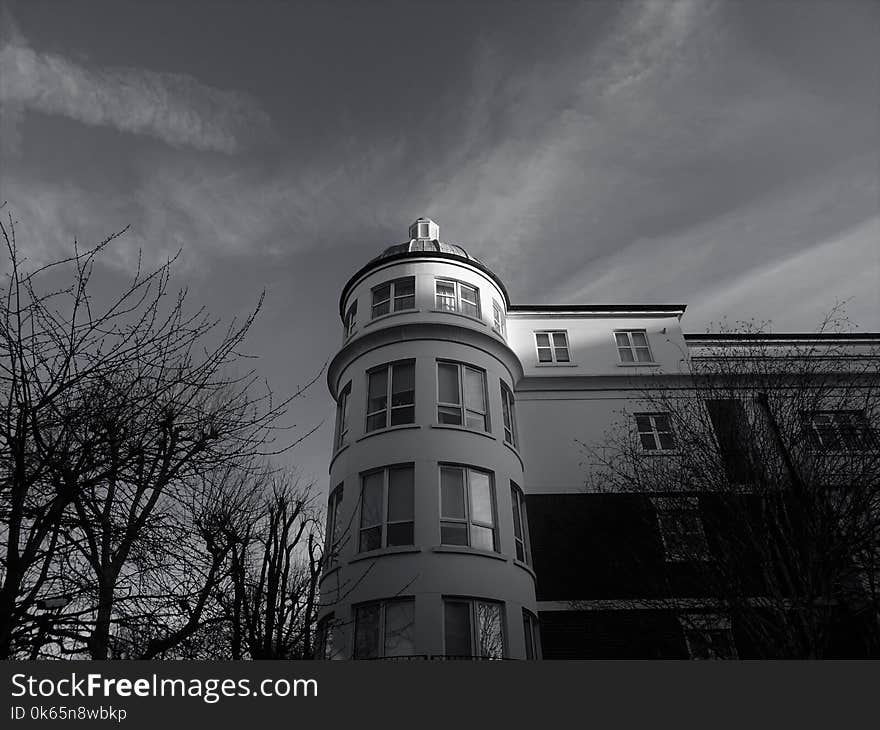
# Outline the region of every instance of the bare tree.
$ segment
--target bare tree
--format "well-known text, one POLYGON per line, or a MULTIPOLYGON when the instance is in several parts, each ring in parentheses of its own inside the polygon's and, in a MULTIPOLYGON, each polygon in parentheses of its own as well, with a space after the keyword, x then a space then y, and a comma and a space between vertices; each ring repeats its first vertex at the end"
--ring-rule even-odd
POLYGON ((229 568, 228 561, 249 506, 239 492, 217 478, 231 467, 241 471, 305 439, 279 440, 287 407, 302 391, 278 401, 243 362, 242 347, 263 299, 245 320, 223 327, 201 309, 188 309, 185 291, 171 292, 170 279, 174 259, 145 275, 139 267, 129 283, 99 307, 89 287, 97 260, 122 231, 91 249, 26 272, 11 219, 0 223, 9 263, 0 312, 0 391, 4 406, 0 422, 0 513, 5 551, 0 589, 0 657, 40 653, 43 641, 55 642, 52 652, 108 658, 115 643, 126 646, 125 654, 148 657, 162 654, 203 627, 205 613, 229 568), (40 601, 62 595, 68 606, 47 627, 38 612, 40 601))
POLYGON ((815 335, 777 338, 750 324, 692 341, 687 373, 655 375, 607 433, 604 442, 587 446, 591 467, 588 485, 595 491, 643 495, 648 511, 653 500, 669 560, 659 590, 667 605, 687 621, 693 606, 727 615, 758 655, 773 657, 822 657, 832 653, 880 655, 880 593, 880 441, 872 424, 880 423, 880 354, 874 340, 847 334, 840 321, 830 316, 815 335))

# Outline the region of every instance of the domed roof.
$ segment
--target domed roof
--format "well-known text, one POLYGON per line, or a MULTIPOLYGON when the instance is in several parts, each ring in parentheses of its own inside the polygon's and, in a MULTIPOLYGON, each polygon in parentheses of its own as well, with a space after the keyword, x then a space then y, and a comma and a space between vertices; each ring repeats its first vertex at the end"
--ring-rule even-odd
POLYGON ((370 265, 383 259, 408 253, 429 253, 436 252, 460 257, 484 265, 479 259, 471 255, 461 246, 436 240, 420 239, 413 239, 408 242, 394 245, 387 248, 379 255, 370 260, 370 265))

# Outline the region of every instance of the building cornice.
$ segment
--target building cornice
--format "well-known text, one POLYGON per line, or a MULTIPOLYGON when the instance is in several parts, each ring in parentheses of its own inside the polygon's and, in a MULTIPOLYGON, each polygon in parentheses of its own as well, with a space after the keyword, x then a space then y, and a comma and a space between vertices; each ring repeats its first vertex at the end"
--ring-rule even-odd
POLYGON ((541 305, 519 304, 508 306, 508 316, 514 318, 538 315, 557 317, 565 316, 584 317, 607 317, 611 315, 641 317, 667 317, 674 316, 679 319, 684 314, 687 305, 683 304, 595 304, 573 305, 541 305))

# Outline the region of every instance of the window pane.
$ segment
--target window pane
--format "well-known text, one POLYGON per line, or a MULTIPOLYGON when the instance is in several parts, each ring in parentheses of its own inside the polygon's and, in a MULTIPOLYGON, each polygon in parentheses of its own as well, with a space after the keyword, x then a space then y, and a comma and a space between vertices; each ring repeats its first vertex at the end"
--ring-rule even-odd
POLYGON ((629 347, 629 339, 627 333, 615 333, 615 337, 616 343, 619 348, 629 347))
POLYGON ((504 654, 501 608, 498 604, 477 602, 478 633, 480 656, 496 658, 502 658, 504 654))
POLYGON ((394 601, 386 604, 385 611, 385 634, 384 657, 412 655, 414 646, 413 640, 414 628, 414 601, 394 601))
POLYGON ((636 348, 636 355, 639 362, 651 362, 652 360, 650 352, 647 348, 640 348, 636 348))
POLYGON ((379 370, 371 372, 369 376, 368 393, 368 413, 372 413, 383 409, 387 407, 387 378, 388 368, 383 368, 379 370))
POLYGON ((491 487, 489 475, 481 472, 469 471, 470 482, 471 504, 471 519, 474 521, 494 525, 492 505, 491 487))
POLYGON ((657 448, 655 439, 654 434, 649 432, 650 433, 641 433, 640 436, 641 443, 644 449, 652 450, 657 448))
POLYGON ((406 277, 395 281, 395 297, 410 296, 414 294, 414 277, 406 277))
POLYGON ((363 552, 378 549, 382 547, 382 527, 379 526, 361 530, 360 539, 359 551, 363 552))
POLYGON ((391 413, 390 425, 399 425, 413 423, 414 421, 414 406, 402 407, 394 408, 391 413))
POLYGON ((451 468, 445 467, 440 469, 441 483, 441 516, 445 518, 466 519, 463 470, 459 468, 451 468))
POLYGON ((388 546, 402 546, 414 544, 414 522, 401 522, 387 525, 387 542, 388 546))
POLYGON ((414 403, 414 363, 400 363, 393 366, 392 389, 392 406, 409 405, 414 403))
POLYGON ((373 658, 379 655, 379 625, 380 607, 378 603, 373 605, 358 607, 356 613, 355 650, 355 658, 373 658))
POLYGON ((631 335, 633 344, 637 347, 642 347, 647 348, 648 346, 646 335, 644 332, 632 332, 631 335))
POLYGON ((457 407, 450 407, 440 406, 438 409, 438 419, 440 424, 458 425, 462 425, 462 418, 461 409, 457 407))
POLYGON ((469 368, 465 368, 465 403, 466 407, 472 410, 484 413, 486 412, 485 396, 484 377, 482 372, 469 368))
POLYGON ((446 601, 444 605, 444 617, 445 651, 447 655, 460 656, 472 656, 470 616, 471 608, 470 604, 466 602, 460 602, 446 601))
POLYGON ((382 472, 377 472, 364 477, 362 495, 361 527, 368 527, 382 523, 382 514, 383 483, 384 477, 382 472))
POLYGON ((467 415, 467 422, 466 424, 468 428, 483 430, 487 430, 486 419, 485 415, 474 413, 468 410, 467 415))
POLYGON ((569 352, 567 348, 555 348, 555 354, 557 362, 569 362, 569 352))
POLYGON ((524 636, 525 640, 526 658, 527 660, 531 660, 535 659, 534 642, 534 638, 532 628, 532 623, 530 617, 525 613, 523 614, 524 636))
POLYGON ((636 422, 637 428, 639 432, 651 432, 652 430, 651 417, 647 415, 636 415, 636 422))
POLYGON ((414 515, 414 490, 413 486, 414 474, 412 467, 389 469, 388 521, 395 521, 412 520, 414 515))
POLYGON ((552 362, 552 356, 550 347, 544 348, 538 347, 538 354, 539 362, 552 362))
POLYGON ((550 347, 550 341, 549 334, 545 333, 537 333, 536 336, 537 345, 540 347, 550 347))
POLYGON ((673 435, 669 432, 662 432, 659 434, 660 446, 661 449, 675 449, 675 443, 673 435))
POLYGON ((394 302, 394 311, 399 311, 406 310, 414 308, 415 301, 414 296, 407 296, 405 297, 395 297, 394 302))
POLYGON ((471 535, 471 547, 491 551, 495 551, 494 530, 491 528, 472 524, 470 529, 471 535))
POLYGON ((374 306, 390 298, 390 294, 391 288, 390 283, 374 288, 372 294, 372 300, 374 306))
POLYGON ((511 489, 511 496, 513 516, 514 532, 516 538, 521 539, 522 537, 522 532, 519 500, 517 491, 515 489, 511 489))
POLYGON ((516 554, 516 559, 525 562, 525 557, 524 546, 521 540, 517 539, 515 540, 516 554))
POLYGON ((438 363, 438 383, 439 401, 443 403, 460 403, 459 386, 459 368, 457 365, 448 363, 438 363))
POLYGON ((553 340, 554 346, 559 347, 567 347, 567 338, 565 333, 561 332, 553 333, 553 340))
POLYGON ((367 420, 367 426, 366 430, 369 431, 385 428, 386 424, 386 412, 383 411, 376 415, 369 416, 367 420))
POLYGON ((634 362, 634 357, 632 352, 629 348, 623 349, 625 348, 619 348, 620 358, 622 362, 634 362))
POLYGON ((466 523, 444 523, 441 523, 441 544, 448 545, 455 545, 466 546, 469 544, 468 537, 468 528, 466 523))

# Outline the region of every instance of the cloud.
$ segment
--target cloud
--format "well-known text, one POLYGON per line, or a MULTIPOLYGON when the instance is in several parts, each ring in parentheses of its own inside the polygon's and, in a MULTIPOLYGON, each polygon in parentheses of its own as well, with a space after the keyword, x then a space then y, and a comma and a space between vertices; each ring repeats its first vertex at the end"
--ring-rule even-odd
POLYGON ((0 49, 0 105, 3 111, 3 135, 9 154, 16 149, 22 111, 33 111, 66 117, 90 125, 111 127, 123 132, 152 136, 175 146, 230 153, 238 152, 247 140, 271 133, 270 120, 253 99, 242 93, 206 86, 188 74, 164 73, 132 68, 89 68, 58 55, 38 52, 27 45, 18 33, 6 39, 0 49))

